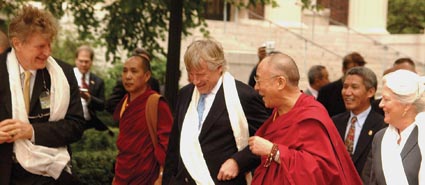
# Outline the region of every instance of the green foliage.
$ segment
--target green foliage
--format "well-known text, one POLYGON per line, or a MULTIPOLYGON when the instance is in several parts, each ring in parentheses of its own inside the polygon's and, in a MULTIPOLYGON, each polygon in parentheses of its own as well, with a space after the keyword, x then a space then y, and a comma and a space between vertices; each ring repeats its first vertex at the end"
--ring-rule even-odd
POLYGON ((388 0, 388 13, 387 28, 390 33, 423 33, 425 28, 425 0, 388 0))
POLYGON ((76 64, 75 63, 75 53, 76 49, 83 43, 80 42, 70 34, 66 34, 66 38, 58 38, 53 42, 52 51, 52 55, 56 58, 60 59, 72 65, 76 64))
POLYGON ((315 11, 319 11, 323 9, 323 6, 322 6, 318 4, 313 4, 313 1, 311 0, 301 0, 302 6, 302 10, 306 9, 308 10, 315 11))
POLYGON ((71 145, 72 153, 73 151, 72 158, 73 174, 83 182, 83 184, 92 185, 111 184, 112 179, 114 175, 113 172, 113 163, 116 157, 117 153, 117 149, 115 144, 118 133, 118 128, 112 129, 116 136, 111 136, 106 133, 108 132, 100 132, 93 129, 87 130, 80 141, 71 145))
MULTIPOLYGON (((165 42, 168 35, 168 21, 170 18, 170 0, 115 0, 111 1, 99 0, 58 0, 54 1, 48 0, 37 0, 40 2, 58 18, 68 14, 72 15, 77 29, 80 42, 86 42, 92 40, 96 40, 102 43, 106 46, 107 51, 105 55, 108 61, 115 62, 121 60, 118 56, 120 51, 131 51, 137 47, 142 47, 155 56, 166 56, 165 50, 161 47, 160 43, 165 42)), ((183 19, 182 30, 183 36, 191 35, 189 29, 199 27, 206 37, 209 34, 205 20, 203 16, 205 12, 204 6, 207 0, 183 0, 183 19)), ((17 0, 13 1, 7 0, 0 0, 0 12, 8 16, 14 15, 21 6, 28 3, 29 0, 17 0)), ((234 0, 228 0, 227 2, 238 7, 246 7, 258 4, 272 4, 272 6, 277 6, 276 0, 250 0, 246 3, 234 0)))
POLYGON ((109 96, 112 92, 112 90, 115 85, 117 80, 121 78, 122 71, 123 67, 123 63, 121 62, 116 62, 113 67, 108 69, 106 72, 100 73, 99 74, 100 77, 104 80, 105 84, 105 93, 107 99, 109 96))
MULTIPOLYGON (((68 13, 73 15, 75 24, 81 41, 94 40, 99 40, 106 44, 107 52, 105 53, 106 59, 114 62, 121 60, 118 56, 117 51, 121 50, 130 51, 137 47, 143 47, 149 52, 156 56, 165 55, 165 50, 160 46, 160 42, 164 42, 168 34, 168 21, 170 17, 169 8, 171 0, 154 0, 138 1, 140 0, 111 1, 107 3, 103 0, 58 0, 54 1, 46 0, 38 0, 58 18, 68 13), (104 14, 104 16, 99 15, 104 14)), ((189 29, 200 26, 206 27, 205 19, 201 15, 205 14, 203 6, 206 0, 195 1, 185 0, 183 12, 183 35, 190 35, 189 29)), ((29 1, 23 0, 12 1, 4 0, 0 0, 0 12, 13 16, 20 7, 29 1)))
POLYGON ((152 76, 159 80, 160 85, 161 84, 165 84, 166 68, 166 58, 163 56, 159 56, 161 57, 156 57, 152 59, 151 64, 152 76))

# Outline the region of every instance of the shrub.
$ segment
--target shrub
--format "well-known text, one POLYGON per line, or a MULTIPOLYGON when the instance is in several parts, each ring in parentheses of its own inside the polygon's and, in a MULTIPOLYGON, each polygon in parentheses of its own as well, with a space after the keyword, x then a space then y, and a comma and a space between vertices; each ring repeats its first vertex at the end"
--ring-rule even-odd
POLYGON ((111 128, 115 135, 111 136, 106 132, 100 132, 93 129, 87 130, 80 141, 71 145, 72 153, 72 165, 73 173, 83 184, 92 185, 111 184, 114 175, 113 172, 113 164, 115 160, 117 153, 117 149, 115 144, 118 133, 118 128, 111 128))

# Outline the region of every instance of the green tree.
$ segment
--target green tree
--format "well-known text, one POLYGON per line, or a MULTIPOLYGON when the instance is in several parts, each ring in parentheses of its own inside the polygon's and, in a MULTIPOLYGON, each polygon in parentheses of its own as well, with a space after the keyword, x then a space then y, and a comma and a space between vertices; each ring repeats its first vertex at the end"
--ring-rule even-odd
POLYGON ((390 33, 423 33, 425 28, 425 0, 388 0, 388 15, 387 28, 390 33))
MULTIPOLYGON (((83 42, 89 40, 99 40, 106 46, 107 50, 106 57, 115 61, 119 61, 117 51, 130 51, 137 47, 142 47, 146 49, 155 56, 165 56, 165 50, 160 44, 166 42, 168 30, 168 25, 170 5, 171 0, 117 0, 109 2, 102 0, 35 0, 40 2, 58 18, 68 14, 72 15, 79 34, 79 38, 83 42), (97 16, 104 14, 102 17, 97 16)), ((184 0, 183 7, 182 32, 183 36, 190 35, 190 29, 200 27, 203 32, 208 36, 207 25, 203 16, 205 12, 204 6, 207 0, 199 0, 195 1, 189 0, 184 0)), ((13 1, 5 0, 0 0, 0 12, 10 17, 16 13, 18 9, 29 1, 27 0, 17 0, 13 1)), ((272 3, 276 6, 275 0, 248 0, 246 4, 239 0, 228 0, 227 2, 235 5, 238 7, 245 7, 257 4, 267 4, 272 3)))

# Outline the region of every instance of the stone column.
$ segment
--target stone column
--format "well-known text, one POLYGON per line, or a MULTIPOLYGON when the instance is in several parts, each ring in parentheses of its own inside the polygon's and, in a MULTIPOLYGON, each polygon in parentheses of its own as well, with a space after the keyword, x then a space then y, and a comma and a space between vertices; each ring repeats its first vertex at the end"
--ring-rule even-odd
POLYGON ((286 27, 299 27, 302 25, 301 20, 302 14, 301 9, 301 5, 297 4, 298 0, 276 0, 277 4, 278 3, 279 7, 272 8, 272 6, 270 5, 265 6, 265 18, 286 27))
POLYGON ((349 0, 349 6, 348 25, 355 30, 363 33, 380 34, 388 34, 388 31, 386 29, 387 16, 388 0, 349 0))

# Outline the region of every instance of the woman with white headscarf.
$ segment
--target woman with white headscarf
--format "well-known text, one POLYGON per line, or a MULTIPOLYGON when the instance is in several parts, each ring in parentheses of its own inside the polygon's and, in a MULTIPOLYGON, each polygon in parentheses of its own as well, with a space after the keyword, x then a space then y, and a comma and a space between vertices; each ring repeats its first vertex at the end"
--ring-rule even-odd
POLYGON ((372 150, 372 169, 371 173, 370 184, 375 184, 382 185, 386 184, 391 185, 413 185, 424 184, 425 179, 423 174, 425 169, 420 170, 422 166, 422 154, 421 149, 425 151, 424 145, 425 113, 424 79, 415 73, 405 70, 398 70, 384 76, 383 81, 382 100, 379 106, 384 109, 385 117, 384 121, 389 124, 388 128, 383 129, 376 134, 373 141, 372 150))

